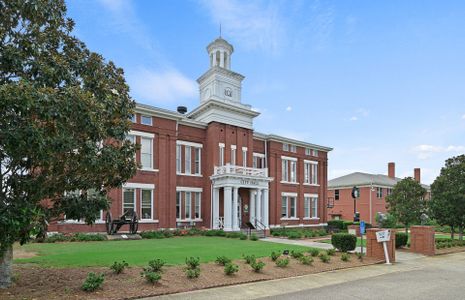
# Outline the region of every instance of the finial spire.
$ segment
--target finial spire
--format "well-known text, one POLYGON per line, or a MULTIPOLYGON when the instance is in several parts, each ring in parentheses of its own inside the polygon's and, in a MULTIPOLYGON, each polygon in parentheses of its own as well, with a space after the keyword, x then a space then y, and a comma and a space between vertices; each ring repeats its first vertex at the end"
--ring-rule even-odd
POLYGON ((222 35, 222 30, 221 21, 220 24, 220 29, 219 27, 220 31, 218 32, 220 32, 219 36, 221 39, 222 35))

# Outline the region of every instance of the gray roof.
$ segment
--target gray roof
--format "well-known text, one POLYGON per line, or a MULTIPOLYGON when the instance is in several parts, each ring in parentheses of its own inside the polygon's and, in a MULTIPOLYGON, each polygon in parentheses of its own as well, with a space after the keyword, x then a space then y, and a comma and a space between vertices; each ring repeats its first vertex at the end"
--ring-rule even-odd
MULTIPOLYGON (((339 177, 328 181, 328 188, 330 189, 347 187, 360 186, 365 186, 373 184, 375 186, 394 187, 394 185, 402 179, 397 177, 393 178, 386 175, 378 174, 372 174, 359 172, 355 172, 350 174, 339 177)), ((429 185, 420 184, 426 189, 430 190, 429 185)))

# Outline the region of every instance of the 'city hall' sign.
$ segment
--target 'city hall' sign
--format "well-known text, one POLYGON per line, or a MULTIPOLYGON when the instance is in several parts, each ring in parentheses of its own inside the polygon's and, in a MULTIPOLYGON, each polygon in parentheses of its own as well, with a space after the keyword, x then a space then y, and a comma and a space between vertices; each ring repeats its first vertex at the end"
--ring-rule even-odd
POLYGON ((243 185, 257 185, 259 184, 257 180, 245 179, 241 179, 240 184, 243 185))

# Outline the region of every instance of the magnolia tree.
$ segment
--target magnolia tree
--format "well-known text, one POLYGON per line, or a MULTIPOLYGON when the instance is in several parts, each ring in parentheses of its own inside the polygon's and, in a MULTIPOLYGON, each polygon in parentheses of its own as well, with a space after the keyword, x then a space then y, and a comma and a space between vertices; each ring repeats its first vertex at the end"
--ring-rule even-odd
POLYGON ((391 194, 386 199, 388 211, 400 222, 406 227, 406 232, 408 232, 408 227, 412 224, 418 224, 421 222, 420 217, 426 210, 425 197, 427 190, 421 186, 422 185, 410 177, 407 177, 398 182, 394 187, 391 194))
POLYGON ((451 228, 451 238, 454 238, 455 229, 458 229, 459 239, 463 241, 463 232, 465 224, 465 154, 446 160, 445 165, 441 170, 440 174, 431 186, 432 198, 429 204, 430 210, 433 217, 440 225, 449 225, 451 228))
POLYGON ((41 230, 41 225, 48 218, 65 214, 68 218, 84 220, 91 225, 98 217, 99 211, 108 207, 107 191, 119 186, 134 174, 136 167, 134 159, 135 147, 124 138, 130 128, 129 118, 135 105, 129 96, 122 69, 118 68, 111 62, 106 62, 101 55, 89 51, 83 43, 71 34, 75 23, 66 17, 66 7, 63 0, 0 0, 0 164, 0 287, 7 287, 11 282, 12 245, 16 242, 24 243, 41 230))

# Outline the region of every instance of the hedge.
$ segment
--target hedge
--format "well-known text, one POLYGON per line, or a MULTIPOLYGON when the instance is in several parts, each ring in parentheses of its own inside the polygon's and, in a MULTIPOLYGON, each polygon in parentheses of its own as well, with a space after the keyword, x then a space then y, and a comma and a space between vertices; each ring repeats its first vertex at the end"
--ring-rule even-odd
POLYGON ((337 249, 343 252, 347 252, 355 249, 356 247, 357 237, 354 235, 346 233, 336 233, 332 235, 331 240, 331 244, 337 249))
POLYGON ((400 248, 406 246, 408 241, 408 234, 407 234, 404 232, 396 232, 395 237, 396 248, 400 248))
POLYGON ((337 229, 342 230, 344 229, 344 221, 342 220, 329 220, 327 223, 329 228, 333 229, 337 229))

